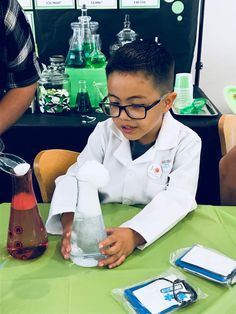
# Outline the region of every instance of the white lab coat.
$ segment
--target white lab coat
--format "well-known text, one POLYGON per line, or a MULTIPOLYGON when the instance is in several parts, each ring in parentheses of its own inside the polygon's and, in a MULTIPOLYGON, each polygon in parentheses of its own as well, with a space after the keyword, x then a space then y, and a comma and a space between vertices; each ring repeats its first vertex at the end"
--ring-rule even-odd
POLYGON ((78 169, 87 160, 96 160, 104 165, 110 173, 110 180, 108 185, 99 190, 102 203, 118 202, 125 204, 142 204, 146 205, 137 215, 130 220, 125 222, 121 227, 128 227, 139 233, 146 240, 146 244, 140 247, 141 249, 151 244, 174 226, 191 211, 196 208, 195 196, 197 187, 200 157, 201 141, 198 135, 193 131, 173 118, 169 112, 164 115, 163 122, 156 142, 150 149, 137 159, 132 160, 129 142, 116 127, 111 119, 98 123, 95 129, 88 139, 88 143, 78 158, 78 163, 70 167, 67 174, 56 179, 56 188, 52 199, 49 216, 46 224, 47 232, 59 235, 62 231, 60 220, 60 213, 75 211, 77 199, 77 182, 76 177, 78 169))

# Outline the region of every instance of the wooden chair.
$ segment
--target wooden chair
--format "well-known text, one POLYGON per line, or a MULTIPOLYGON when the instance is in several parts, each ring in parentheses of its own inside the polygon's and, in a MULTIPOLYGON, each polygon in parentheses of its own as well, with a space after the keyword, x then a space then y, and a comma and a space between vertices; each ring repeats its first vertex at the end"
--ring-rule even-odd
POLYGON ((33 167, 35 176, 39 185, 41 195, 43 202, 47 203, 50 202, 55 188, 55 179, 59 176, 65 174, 68 168, 74 163, 75 163, 79 154, 78 152, 68 150, 60 149, 50 149, 44 150, 39 152, 36 156, 34 160, 33 167))
POLYGON ((220 191, 221 205, 236 205, 236 115, 230 114, 224 114, 219 118, 218 128, 221 146, 221 151, 222 157, 219 163, 219 171, 220 191))

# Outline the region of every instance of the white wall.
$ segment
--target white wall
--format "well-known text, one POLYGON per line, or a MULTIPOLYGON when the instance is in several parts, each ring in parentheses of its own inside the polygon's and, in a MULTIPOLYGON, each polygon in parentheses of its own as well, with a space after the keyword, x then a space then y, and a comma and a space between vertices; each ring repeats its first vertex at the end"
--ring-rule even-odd
POLYGON ((203 36, 202 55, 203 68, 200 72, 200 87, 222 113, 232 113, 228 107, 223 94, 224 87, 231 85, 236 86, 236 0, 205 0, 205 11, 203 36))

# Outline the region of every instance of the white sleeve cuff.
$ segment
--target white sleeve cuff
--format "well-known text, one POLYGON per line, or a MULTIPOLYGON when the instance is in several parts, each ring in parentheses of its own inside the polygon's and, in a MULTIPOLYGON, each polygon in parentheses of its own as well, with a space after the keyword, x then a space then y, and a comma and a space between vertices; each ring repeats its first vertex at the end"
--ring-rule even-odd
POLYGON ((187 193, 175 193, 175 194, 165 191, 158 195, 138 213, 138 214, 128 221, 124 222, 120 227, 126 227, 132 229, 138 233, 146 240, 145 244, 138 246, 138 249, 144 249, 155 241, 167 232, 172 228, 180 221, 191 211, 196 208, 197 205, 193 197, 187 193))
POLYGON ((49 214, 46 224, 46 229, 48 233, 55 234, 62 234, 62 225, 60 219, 60 214, 67 212, 75 212, 77 204, 78 192, 78 185, 76 177, 67 175, 60 177, 56 179, 55 184, 56 182, 56 187, 53 196, 50 207, 49 214))

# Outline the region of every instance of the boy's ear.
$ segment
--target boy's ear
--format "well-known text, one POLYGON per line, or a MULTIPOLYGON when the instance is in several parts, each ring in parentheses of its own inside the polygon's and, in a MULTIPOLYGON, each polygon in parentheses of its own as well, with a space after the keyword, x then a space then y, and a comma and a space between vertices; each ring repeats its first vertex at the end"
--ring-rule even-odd
POLYGON ((172 92, 168 93, 164 100, 165 104, 164 109, 165 112, 169 111, 172 106, 174 101, 176 98, 177 94, 175 92, 172 92))

